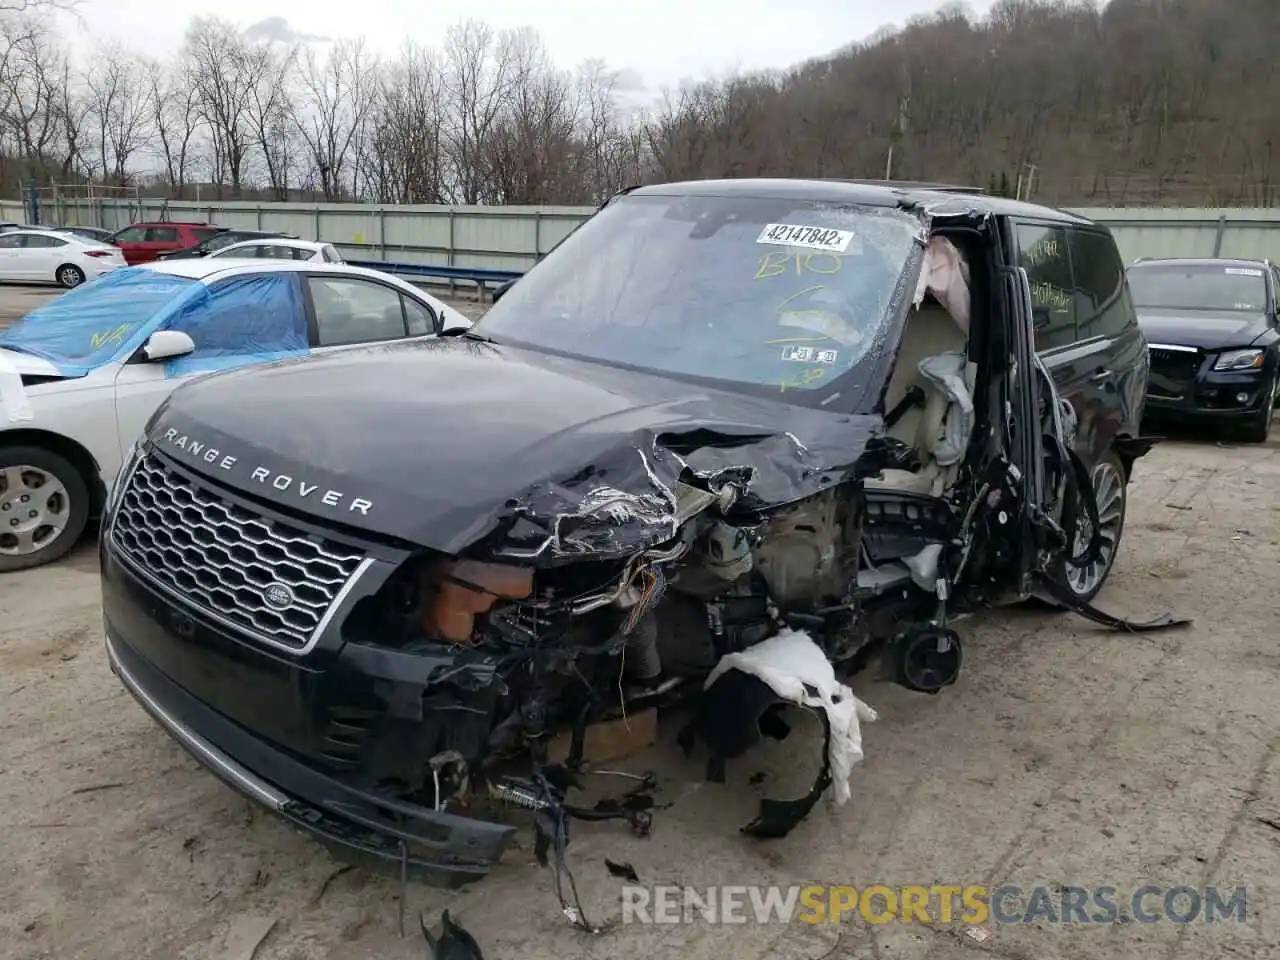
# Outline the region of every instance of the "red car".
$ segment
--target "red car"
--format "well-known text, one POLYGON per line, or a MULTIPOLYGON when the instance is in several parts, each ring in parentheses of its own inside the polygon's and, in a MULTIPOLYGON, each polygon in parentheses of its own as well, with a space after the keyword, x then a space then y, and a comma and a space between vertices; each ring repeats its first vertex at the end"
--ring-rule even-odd
POLYGON ((158 221, 132 224, 114 233, 104 241, 118 247, 123 253, 127 264, 132 265, 155 260, 160 254, 193 246, 224 229, 203 222, 158 221))

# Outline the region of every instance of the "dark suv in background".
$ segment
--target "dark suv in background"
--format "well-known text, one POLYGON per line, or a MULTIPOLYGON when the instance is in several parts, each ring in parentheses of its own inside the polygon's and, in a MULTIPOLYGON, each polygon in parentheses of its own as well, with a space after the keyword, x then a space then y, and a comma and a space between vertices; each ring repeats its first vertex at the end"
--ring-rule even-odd
POLYGON ((1146 414, 1154 422, 1183 418, 1238 428, 1249 442, 1265 442, 1269 437, 1280 377, 1280 268, 1266 260, 1206 258, 1202 259, 1143 259, 1131 265, 1127 274, 1142 326, 1149 341, 1152 367, 1148 388, 1146 414))

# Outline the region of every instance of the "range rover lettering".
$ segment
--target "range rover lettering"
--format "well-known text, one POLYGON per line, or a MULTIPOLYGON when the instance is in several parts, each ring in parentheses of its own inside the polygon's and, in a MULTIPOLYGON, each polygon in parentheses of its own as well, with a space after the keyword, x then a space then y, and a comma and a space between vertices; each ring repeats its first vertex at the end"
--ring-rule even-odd
POLYGON ((934 695, 954 682, 963 662, 956 620, 977 608, 1039 598, 1114 626, 1141 630, 1093 606, 1121 547, 1129 474, 1151 443, 1140 435, 1148 357, 1113 240, 1105 229, 1061 211, 939 189, 833 181, 746 180, 651 185, 618 195, 501 295, 483 320, 433 341, 380 346, 220 374, 184 385, 155 413, 116 483, 100 544, 108 655, 121 681, 169 733, 221 778, 328 842, 445 883, 477 879, 501 856, 517 827, 492 801, 537 810, 542 838, 566 817, 644 819, 625 804, 594 813, 567 802, 591 726, 686 698, 692 708, 680 743, 706 756, 710 778, 740 784, 747 774, 731 762, 778 727, 770 718, 788 702, 824 717, 823 772, 797 802, 764 803, 748 834, 782 837, 829 786, 843 803, 872 710, 842 680, 874 655, 907 688, 934 695))

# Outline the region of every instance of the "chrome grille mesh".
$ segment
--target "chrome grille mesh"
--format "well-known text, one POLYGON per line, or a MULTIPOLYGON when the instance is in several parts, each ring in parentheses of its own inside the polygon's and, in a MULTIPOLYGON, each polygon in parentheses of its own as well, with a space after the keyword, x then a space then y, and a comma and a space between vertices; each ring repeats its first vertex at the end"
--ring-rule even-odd
POLYGON ((238 506, 149 456, 141 461, 128 482, 112 522, 111 541, 124 558, 184 601, 238 627, 261 641, 296 651, 306 647, 340 592, 362 566, 363 554, 352 547, 319 538, 238 506))

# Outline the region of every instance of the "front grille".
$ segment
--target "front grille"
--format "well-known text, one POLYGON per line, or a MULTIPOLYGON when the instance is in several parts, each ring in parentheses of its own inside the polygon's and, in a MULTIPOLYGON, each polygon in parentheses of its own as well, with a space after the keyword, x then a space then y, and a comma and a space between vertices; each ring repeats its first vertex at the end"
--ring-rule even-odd
POLYGON ((1199 351, 1175 350, 1158 347, 1149 347, 1151 365, 1149 376, 1149 387, 1152 392, 1169 396, 1179 396, 1189 390, 1194 383, 1203 358, 1199 351))
POLYGON ((123 558, 168 591, 192 606, 239 628, 257 640, 293 651, 307 650, 325 616, 365 559, 358 549, 307 533, 228 501, 209 488, 172 469, 153 456, 144 458, 130 477, 113 520, 110 539, 123 558))

